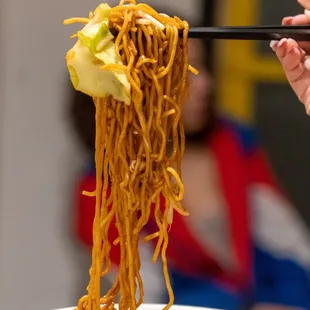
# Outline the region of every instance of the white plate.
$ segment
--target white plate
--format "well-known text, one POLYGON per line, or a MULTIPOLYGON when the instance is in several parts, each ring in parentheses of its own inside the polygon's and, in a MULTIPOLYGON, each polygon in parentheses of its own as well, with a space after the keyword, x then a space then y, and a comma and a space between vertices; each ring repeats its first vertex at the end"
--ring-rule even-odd
MULTIPOLYGON (((199 307, 188 306, 174 305, 171 308, 171 310, 218 310, 220 309, 215 309, 199 307)), ((162 310, 165 306, 166 305, 160 304, 142 304, 139 308, 139 310, 162 310)), ((57 310, 72 310, 75 308, 73 307, 68 307, 70 308, 54 309, 57 310)))

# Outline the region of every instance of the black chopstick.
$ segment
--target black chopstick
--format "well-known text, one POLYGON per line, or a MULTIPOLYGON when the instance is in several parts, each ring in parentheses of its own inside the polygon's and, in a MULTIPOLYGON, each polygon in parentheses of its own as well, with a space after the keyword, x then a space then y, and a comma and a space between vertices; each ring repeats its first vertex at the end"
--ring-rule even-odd
MULTIPOLYGON (((290 38, 294 39, 298 41, 310 41, 310 26, 285 26, 273 25, 269 26, 254 26, 216 27, 196 27, 190 28, 189 33, 189 38, 198 39, 214 39, 237 40, 279 40, 283 38, 290 38)), ((113 35, 117 35, 118 33, 116 29, 110 29, 113 35)), ((180 32, 180 36, 183 34, 180 32)))
POLYGON ((310 26, 279 26, 275 25, 273 26, 247 26, 225 27, 202 27, 190 28, 189 33, 189 38, 198 39, 215 39, 238 40, 279 40, 283 38, 291 38, 298 41, 310 41, 310 26))

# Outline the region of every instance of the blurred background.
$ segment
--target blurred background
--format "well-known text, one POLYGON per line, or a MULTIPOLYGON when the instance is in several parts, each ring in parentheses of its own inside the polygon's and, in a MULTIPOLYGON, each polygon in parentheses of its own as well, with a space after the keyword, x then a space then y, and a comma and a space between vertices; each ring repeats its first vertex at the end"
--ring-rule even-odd
MULTIPOLYGON (((98 1, 67 0, 60 2, 54 1, 19 0, 2 2, 1 6, 0 89, 0 147, 0 291, 1 309, 16 310, 20 309, 39 310, 52 309, 76 304, 77 299, 83 292, 88 279, 89 253, 80 243, 74 234, 73 219, 75 208, 73 201, 74 184, 89 159, 89 154, 79 141, 68 119, 68 104, 70 95, 68 77, 64 59, 65 53, 73 45, 68 36, 74 32, 74 27, 63 27, 62 20, 72 16, 83 16, 98 5, 98 1)), ((251 132, 246 138, 249 144, 254 131, 270 161, 275 176, 305 223, 310 224, 310 197, 309 193, 310 177, 310 120, 287 84, 276 58, 269 48, 269 42, 207 42, 209 70, 213 76, 216 104, 221 115, 242 127, 244 132, 251 132)), ((228 25, 279 24, 283 16, 296 14, 303 11, 295 0, 224 0, 218 1, 210 0, 144 1, 165 8, 198 25, 228 25)), ((113 5, 118 1, 107 1, 113 5)))

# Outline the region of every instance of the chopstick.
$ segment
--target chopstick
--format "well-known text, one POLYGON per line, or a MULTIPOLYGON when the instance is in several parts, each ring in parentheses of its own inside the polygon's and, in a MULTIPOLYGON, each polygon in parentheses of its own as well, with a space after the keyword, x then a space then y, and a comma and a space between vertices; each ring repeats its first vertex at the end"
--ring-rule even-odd
POLYGON ((247 26, 225 27, 204 27, 190 28, 189 33, 189 38, 198 39, 215 39, 238 40, 279 40, 283 38, 291 38, 297 41, 310 41, 310 26, 281 26, 273 25, 269 26, 247 26))
MULTIPOLYGON (((189 38, 198 39, 214 39, 237 40, 279 40, 283 38, 291 38, 297 41, 310 41, 310 26, 289 26, 273 25, 267 26, 246 26, 224 27, 226 26, 218 27, 194 27, 189 29, 189 38)), ((110 29, 113 35, 117 35, 118 33, 116 29, 110 29)), ((180 36, 182 36, 182 32, 180 32, 180 36)))

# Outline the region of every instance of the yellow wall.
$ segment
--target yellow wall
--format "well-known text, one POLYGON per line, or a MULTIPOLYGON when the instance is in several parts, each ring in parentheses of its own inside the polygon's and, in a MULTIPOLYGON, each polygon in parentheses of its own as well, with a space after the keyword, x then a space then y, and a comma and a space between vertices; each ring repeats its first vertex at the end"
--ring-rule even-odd
MULTIPOLYGON (((242 122, 249 123, 253 122, 253 108, 255 83, 263 81, 280 82, 285 79, 283 72, 275 56, 273 55, 267 56, 259 55, 256 51, 256 42, 250 41, 217 41, 216 46, 217 64, 216 68, 217 80, 217 96, 221 110, 242 122)), ((224 0, 221 6, 218 20, 218 24, 235 26, 236 25, 250 25, 259 24, 259 0, 224 0), (225 13, 224 17, 222 14, 223 10, 225 13)))

